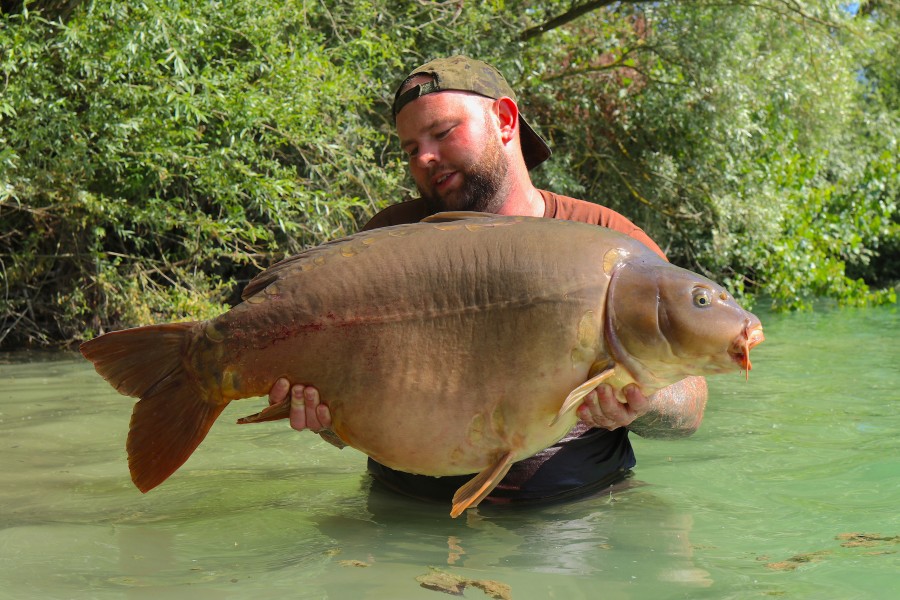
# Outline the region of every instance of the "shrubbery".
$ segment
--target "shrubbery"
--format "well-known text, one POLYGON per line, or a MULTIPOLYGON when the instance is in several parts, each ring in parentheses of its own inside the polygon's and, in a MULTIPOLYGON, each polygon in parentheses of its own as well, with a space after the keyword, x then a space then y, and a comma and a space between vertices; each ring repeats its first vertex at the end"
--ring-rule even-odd
POLYGON ((828 2, 786 3, 774 0, 753 7, 687 2, 608 4, 523 42, 521 33, 569 10, 571 2, 442 3, 386 1, 319 3, 249 1, 139 3, 98 0, 82 2, 3 3, 0 26, 0 341, 2 347, 66 344, 110 328, 213 315, 225 308, 248 277, 286 254, 354 231, 375 211, 412 193, 390 122, 389 99, 399 76, 434 56, 463 53, 497 64, 520 94, 524 112, 552 142, 556 156, 534 174, 540 186, 609 205, 643 226, 679 264, 704 271, 747 296, 762 295, 780 307, 800 307, 817 295, 852 303, 896 301, 889 282, 898 277, 900 170, 897 147, 900 64, 890 40, 899 32, 894 3, 864 3, 858 16, 828 2))

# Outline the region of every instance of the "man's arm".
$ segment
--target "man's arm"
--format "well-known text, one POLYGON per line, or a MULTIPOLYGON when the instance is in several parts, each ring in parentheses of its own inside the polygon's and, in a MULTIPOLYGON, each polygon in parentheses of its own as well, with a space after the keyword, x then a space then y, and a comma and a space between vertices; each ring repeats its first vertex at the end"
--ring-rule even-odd
POLYGON ((602 384, 587 396, 578 411, 579 418, 588 425, 611 430, 625 426, 642 437, 655 438, 678 438, 690 436, 698 429, 703 416, 708 392, 704 377, 689 377, 656 392, 649 397, 644 396, 636 385, 630 384, 623 389, 627 402, 623 404, 618 402, 610 386, 602 384))
POLYGON ((650 397, 650 410, 629 425, 629 429, 642 437, 668 439, 688 437, 697 431, 702 421, 708 395, 708 388, 704 377, 691 376, 658 391, 650 397))

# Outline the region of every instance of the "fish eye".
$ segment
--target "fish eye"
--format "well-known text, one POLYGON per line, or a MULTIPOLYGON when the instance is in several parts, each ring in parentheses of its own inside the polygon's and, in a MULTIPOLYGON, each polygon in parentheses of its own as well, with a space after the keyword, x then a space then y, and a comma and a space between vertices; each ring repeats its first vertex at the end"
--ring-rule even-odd
POLYGON ((693 292, 693 302, 696 307, 703 308, 710 306, 712 304, 712 300, 711 295, 709 290, 702 288, 696 288, 693 292))

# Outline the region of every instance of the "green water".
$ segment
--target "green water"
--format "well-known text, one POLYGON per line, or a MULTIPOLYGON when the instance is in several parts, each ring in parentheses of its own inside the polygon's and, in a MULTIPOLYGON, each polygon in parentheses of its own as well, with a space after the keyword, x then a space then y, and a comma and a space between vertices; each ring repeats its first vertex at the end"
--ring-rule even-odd
MULTIPOLYGON (((639 464, 630 487, 573 503, 528 510, 481 509, 451 521, 447 506, 416 503, 369 492, 362 455, 352 450, 337 451, 311 434, 295 434, 282 422, 251 426, 233 426, 234 419, 260 409, 263 400, 248 400, 231 405, 191 460, 165 484, 144 496, 130 484, 123 447, 132 401, 117 394, 76 356, 17 354, 0 358, 0 598, 220 599, 227 598, 434 599, 448 597, 416 582, 433 569, 473 580, 490 580, 509 585, 513 599, 813 598, 818 599, 896 599, 900 582, 900 316, 893 308, 763 316, 768 340, 753 353, 754 369, 748 383, 739 375, 710 378, 711 400, 701 432, 684 441, 634 440, 639 464), (851 533, 870 537, 844 540, 851 533)), ((465 598, 487 598, 483 591, 469 586, 465 598)))

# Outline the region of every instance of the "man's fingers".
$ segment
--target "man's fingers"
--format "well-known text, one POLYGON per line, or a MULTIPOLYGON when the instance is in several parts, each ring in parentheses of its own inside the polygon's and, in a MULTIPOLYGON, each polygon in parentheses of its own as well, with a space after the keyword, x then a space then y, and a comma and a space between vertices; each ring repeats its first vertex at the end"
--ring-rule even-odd
POLYGON ((598 404, 598 396, 596 388, 586 395, 582 403, 577 410, 578 415, 580 419, 590 423, 590 422, 602 417, 602 411, 598 404))
MULTIPOLYGON (((319 433, 324 430, 330 429, 332 422, 330 412, 327 405, 321 403, 317 387, 298 384, 290 388, 290 403, 289 420, 292 428, 299 431, 308 429, 315 433, 319 433)), ((278 385, 284 380, 279 380, 273 388, 274 391, 278 385)), ((270 398, 274 394, 270 392, 270 398)))
POLYGON ((332 424, 331 416, 330 411, 327 405, 323 404, 319 404, 316 409, 316 416, 319 422, 324 429, 330 429, 332 424))
POLYGON ((326 429, 330 429, 332 422, 329 407, 322 403, 317 389, 313 386, 305 386, 304 394, 306 410, 307 426, 317 432, 326 429))
POLYGON ((578 410, 578 417, 587 424, 593 426, 612 430, 619 426, 611 411, 619 410, 618 405, 612 388, 606 384, 602 384, 587 395, 578 410))
POLYGON ((293 386, 290 391, 290 409, 289 418, 291 427, 296 430, 301 431, 307 428, 307 423, 304 393, 305 386, 297 384, 293 386))
POLYGON ((650 408, 650 402, 637 385, 633 384, 629 384, 623 390, 632 418, 636 418, 648 412, 650 408))
POLYGON ((320 400, 318 390, 312 386, 306 386, 303 390, 303 394, 305 411, 306 427, 317 434, 323 428, 323 424, 319 420, 317 410, 320 405, 320 400))
POLYGON ((279 378, 271 388, 268 395, 268 400, 270 405, 275 405, 283 403, 287 401, 290 390, 290 382, 284 378, 279 378))
POLYGON ((579 418, 589 425, 610 430, 629 425, 638 416, 647 411, 648 402, 641 392, 638 386, 631 384, 623 390, 628 403, 619 402, 612 387, 607 384, 602 384, 586 396, 578 412, 579 418))

